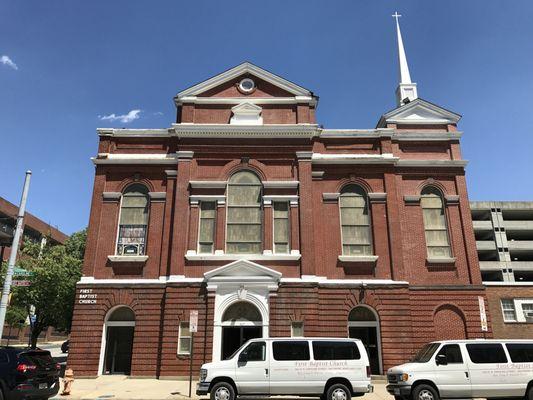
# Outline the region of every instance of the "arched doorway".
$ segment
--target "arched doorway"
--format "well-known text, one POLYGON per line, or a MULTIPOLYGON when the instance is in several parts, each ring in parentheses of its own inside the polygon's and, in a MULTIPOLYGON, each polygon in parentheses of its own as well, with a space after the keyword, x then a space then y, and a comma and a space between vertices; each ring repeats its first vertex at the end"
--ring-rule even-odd
POLYGON ((248 340, 262 337, 263 330, 262 323, 263 323, 260 311, 251 303, 247 301, 238 301, 228 306, 224 312, 222 318, 222 349, 221 351, 222 359, 227 359, 244 343, 248 340))
POLYGON ((379 319, 377 313, 369 307, 361 305, 352 309, 348 316, 348 329, 349 337, 359 339, 362 341, 367 351, 369 357, 371 372, 377 375, 381 374, 381 345, 379 319))
POLYGON ((102 348, 105 349, 102 361, 102 368, 101 370, 103 374, 122 374, 129 375, 131 372, 131 366, 133 343, 135 324, 135 313, 128 307, 124 306, 120 306, 113 309, 107 314, 104 326, 104 332, 102 348))

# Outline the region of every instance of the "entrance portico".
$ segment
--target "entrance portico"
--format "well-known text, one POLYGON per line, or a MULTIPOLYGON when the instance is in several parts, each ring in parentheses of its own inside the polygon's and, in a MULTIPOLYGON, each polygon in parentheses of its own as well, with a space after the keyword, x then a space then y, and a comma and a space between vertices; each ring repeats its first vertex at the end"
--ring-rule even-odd
POLYGON ((212 361, 219 361, 230 351, 229 347, 224 352, 222 346, 235 346, 237 339, 229 340, 223 340, 225 327, 227 338, 239 334, 238 343, 253 337, 269 337, 269 298, 272 292, 277 292, 281 273, 247 260, 238 260, 204 274, 210 296, 215 296, 214 309, 213 338, 213 346, 212 361), (234 311, 240 309, 244 312, 242 316, 228 316, 227 311, 234 311), (257 317, 253 314, 257 311, 257 317), (237 327, 241 329, 231 329, 237 327))

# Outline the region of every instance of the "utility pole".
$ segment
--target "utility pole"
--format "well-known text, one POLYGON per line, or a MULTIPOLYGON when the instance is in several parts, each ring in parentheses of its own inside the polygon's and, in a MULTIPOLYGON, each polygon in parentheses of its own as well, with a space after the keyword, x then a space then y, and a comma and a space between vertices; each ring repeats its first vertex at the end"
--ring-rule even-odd
POLYGON ((15 232, 12 244, 8 267, 5 279, 0 302, 0 339, 3 333, 9 295, 11 290, 12 279, 23 229, 23 223, 27 198, 28 194, 31 175, 31 171, 27 170, 24 183, 23 191, 18 213, 15 232))

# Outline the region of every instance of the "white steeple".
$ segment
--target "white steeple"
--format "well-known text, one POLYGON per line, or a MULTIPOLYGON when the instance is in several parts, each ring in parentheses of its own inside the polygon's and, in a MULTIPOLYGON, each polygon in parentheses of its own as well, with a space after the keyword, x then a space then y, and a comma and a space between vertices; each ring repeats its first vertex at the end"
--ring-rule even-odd
POLYGON ((396 18, 396 23, 398 47, 399 73, 399 84, 396 90, 397 105, 401 106, 418 98, 416 83, 412 83, 402 38, 400 29, 399 20, 400 15, 396 12, 392 17, 396 18))

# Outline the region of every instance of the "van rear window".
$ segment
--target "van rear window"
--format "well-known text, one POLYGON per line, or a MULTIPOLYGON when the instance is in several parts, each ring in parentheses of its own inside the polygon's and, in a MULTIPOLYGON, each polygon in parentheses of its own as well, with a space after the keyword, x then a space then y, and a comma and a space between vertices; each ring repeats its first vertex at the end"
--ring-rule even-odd
POLYGON ((507 363, 508 361, 503 348, 501 344, 495 343, 487 343, 483 344, 468 344, 466 345, 469 356, 472 362, 476 364, 503 363, 507 363))
POLYGON ((519 343, 507 343, 506 346, 512 361, 516 363, 528 363, 533 362, 533 344, 519 343))
POLYGON ((273 347, 273 356, 275 360, 280 361, 305 361, 310 359, 309 345, 307 341, 274 341, 272 345, 273 347))
POLYGON ((354 360, 362 358, 355 342, 343 342, 333 341, 329 342, 325 341, 312 341, 314 360, 354 360))

